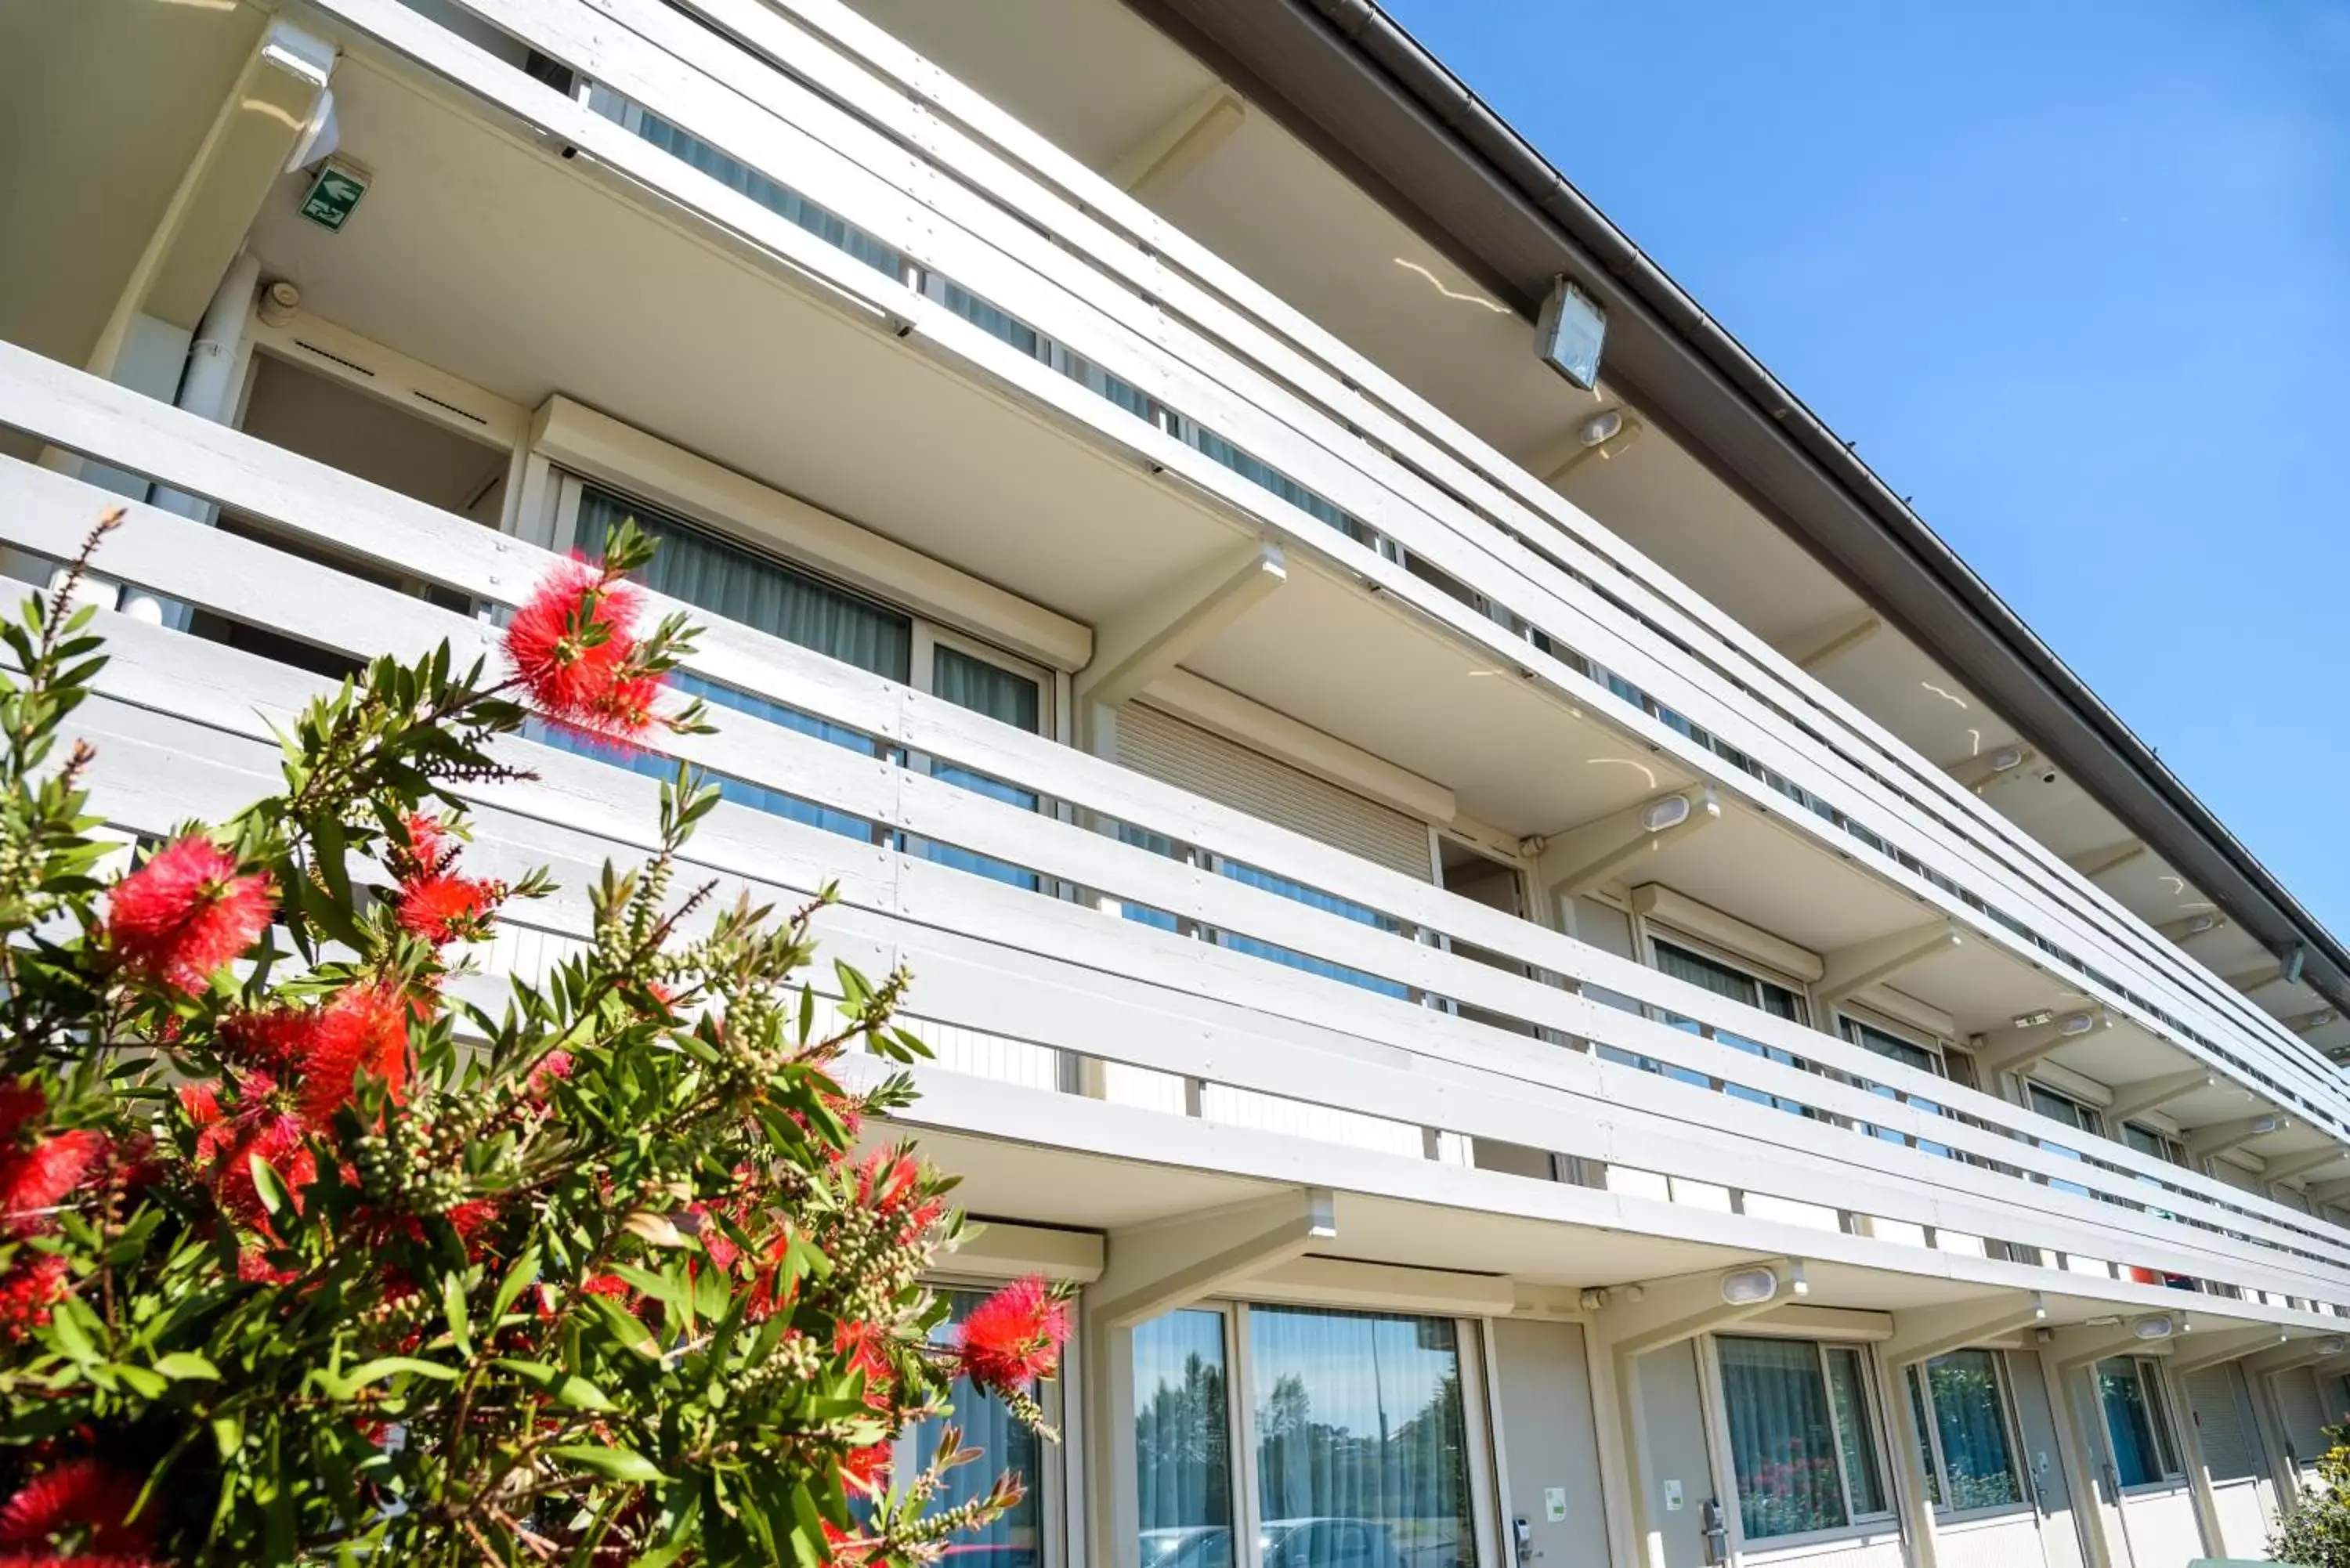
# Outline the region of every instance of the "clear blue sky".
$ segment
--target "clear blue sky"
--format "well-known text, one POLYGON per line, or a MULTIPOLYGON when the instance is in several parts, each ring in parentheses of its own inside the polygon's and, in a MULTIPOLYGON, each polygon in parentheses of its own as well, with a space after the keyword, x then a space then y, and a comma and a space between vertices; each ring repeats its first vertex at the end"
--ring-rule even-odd
POLYGON ((2350 0, 1983 0, 1961 7, 1847 0, 1381 0, 1385 6, 1525 135, 1920 512, 2338 936, 2350 940, 2350 726, 2338 633, 2350 535, 2350 0))

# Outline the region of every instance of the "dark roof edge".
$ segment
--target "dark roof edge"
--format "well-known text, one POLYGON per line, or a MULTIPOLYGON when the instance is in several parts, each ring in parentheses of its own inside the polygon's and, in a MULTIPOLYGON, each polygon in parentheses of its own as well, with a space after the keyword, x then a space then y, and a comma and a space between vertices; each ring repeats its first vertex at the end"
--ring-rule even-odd
POLYGON ((1732 337, 1474 93, 1370 0, 1127 0, 1139 12, 1202 58, 1440 247, 1532 314, 1556 273, 1571 274, 1609 309, 1608 375, 1914 639, 1977 689, 2057 764, 2273 952, 2303 951, 2305 979, 2330 1002, 2350 1012, 2350 952, 1931 528, 1732 337))

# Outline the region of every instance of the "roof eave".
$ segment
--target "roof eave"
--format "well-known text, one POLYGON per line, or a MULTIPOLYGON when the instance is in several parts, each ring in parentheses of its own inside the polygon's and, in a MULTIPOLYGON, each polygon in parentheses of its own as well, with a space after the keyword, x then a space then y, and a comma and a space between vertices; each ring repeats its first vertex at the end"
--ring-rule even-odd
POLYGON ((2345 949, 1946 543, 1728 332, 1450 71, 1368 0, 1127 0, 1445 252, 1532 317, 1556 275, 1569 274, 1608 310, 1607 377, 1938 660, 1952 670, 2148 846, 2280 957, 2300 949, 2307 981, 2331 1002, 2350 1011, 2350 949, 2345 949))

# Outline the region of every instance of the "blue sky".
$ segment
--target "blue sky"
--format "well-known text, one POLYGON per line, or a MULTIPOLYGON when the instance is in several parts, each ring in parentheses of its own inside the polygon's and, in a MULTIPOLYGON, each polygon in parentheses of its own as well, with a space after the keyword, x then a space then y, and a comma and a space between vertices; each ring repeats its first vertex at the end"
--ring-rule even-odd
POLYGON ((1920 511, 2338 935, 2350 940, 2350 838, 2339 820, 2350 753, 2341 713, 2337 605, 2350 553, 2350 0, 2037 0, 1932 7, 1861 0, 1656 0, 1607 6, 1557 0, 1381 0, 1385 6, 1510 120, 1920 511))

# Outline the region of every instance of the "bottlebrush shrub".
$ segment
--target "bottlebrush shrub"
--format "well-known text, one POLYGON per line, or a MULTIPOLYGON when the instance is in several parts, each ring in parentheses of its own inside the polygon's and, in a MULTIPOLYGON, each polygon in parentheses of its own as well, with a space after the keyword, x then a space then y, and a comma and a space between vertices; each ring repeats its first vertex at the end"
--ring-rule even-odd
POLYGON ((910 1098, 904 1076, 851 1094, 827 1070, 853 1049, 905 1063, 922 1047, 892 1022, 907 983, 835 968, 830 1003, 807 984, 816 901, 782 914, 681 883, 683 846, 718 796, 685 774, 662 793, 656 853, 587 890, 593 940, 537 982, 466 983, 467 952, 505 905, 554 891, 540 873, 504 885, 469 870, 459 789, 515 776, 492 747, 528 710, 619 744, 702 722, 659 690, 691 635, 678 619, 645 629, 630 572, 650 548, 624 526, 600 563, 567 566, 513 619, 504 672, 455 669, 447 646, 411 666, 384 659, 307 710, 284 737, 281 791, 216 826, 188 824, 109 886, 87 801, 91 750, 59 738, 105 659, 68 587, 0 626, 17 676, 0 680, 0 1563, 742 1564, 925 1562, 1018 1498, 1009 1473, 964 1505, 937 1508, 946 1466, 984 1462, 949 1430, 922 1474, 893 1474, 892 1440, 913 1421, 946 1421, 958 1372, 1032 1419, 1066 1331, 1065 1303, 1036 1281, 1021 1282, 945 1333, 946 1306, 920 1279, 957 1228, 945 1179, 900 1146, 856 1153, 861 1125, 910 1098))

